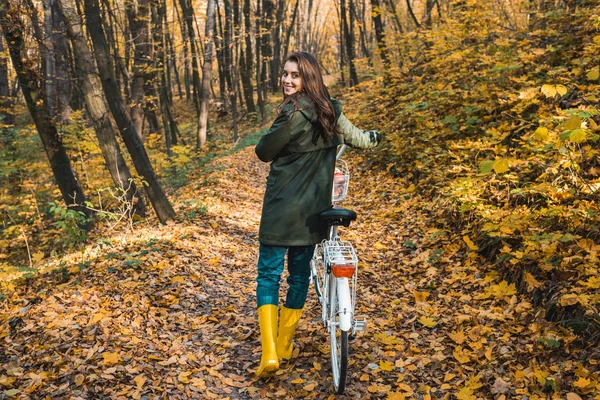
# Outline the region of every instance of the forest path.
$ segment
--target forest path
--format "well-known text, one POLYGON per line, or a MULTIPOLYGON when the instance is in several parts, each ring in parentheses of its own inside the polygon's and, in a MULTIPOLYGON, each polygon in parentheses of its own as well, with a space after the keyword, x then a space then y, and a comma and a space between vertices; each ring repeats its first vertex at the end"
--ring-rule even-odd
MULTIPOLYGON (((260 210, 268 165, 256 160, 252 146, 215 161, 173 197, 180 220, 167 226, 145 227, 128 234, 121 234, 90 247, 81 259, 65 260, 64 272, 31 280, 16 288, 12 298, 0 307, 0 386, 6 395, 21 398, 252 398, 328 398, 332 392, 326 331, 318 323, 319 308, 312 290, 296 338, 297 356, 269 380, 258 380, 253 373, 260 358, 259 337, 254 296, 260 210)), ((359 313, 369 317, 368 331, 351 342, 351 361, 346 398, 458 398, 463 399, 498 398, 540 393, 550 380, 572 380, 574 370, 585 365, 567 360, 563 352, 543 345, 559 334, 534 321, 530 304, 496 276, 478 265, 476 252, 449 231, 436 229, 436 211, 404 181, 370 169, 360 159, 369 153, 353 153, 349 155, 352 175, 349 198, 344 206, 357 210, 359 220, 341 234, 355 244, 359 257, 359 313), (562 368, 549 374, 534 366, 560 364, 562 368)))

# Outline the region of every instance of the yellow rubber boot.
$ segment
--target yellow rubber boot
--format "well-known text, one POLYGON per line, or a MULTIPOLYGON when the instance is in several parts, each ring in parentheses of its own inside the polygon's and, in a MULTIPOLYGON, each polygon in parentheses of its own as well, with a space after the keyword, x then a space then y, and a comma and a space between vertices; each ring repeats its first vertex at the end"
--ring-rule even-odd
POLYGON ((262 354, 260 364, 256 372, 256 375, 261 378, 270 376, 279 369, 279 365, 278 356, 276 351, 275 340, 277 332, 278 313, 278 309, 277 305, 267 304, 258 308, 258 315, 261 338, 262 354))
POLYGON ((292 358, 293 348, 292 340, 295 334, 296 329, 303 310, 301 309, 290 309, 283 306, 281 312, 279 330, 279 334, 277 338, 276 349, 278 356, 283 359, 288 359, 292 358))

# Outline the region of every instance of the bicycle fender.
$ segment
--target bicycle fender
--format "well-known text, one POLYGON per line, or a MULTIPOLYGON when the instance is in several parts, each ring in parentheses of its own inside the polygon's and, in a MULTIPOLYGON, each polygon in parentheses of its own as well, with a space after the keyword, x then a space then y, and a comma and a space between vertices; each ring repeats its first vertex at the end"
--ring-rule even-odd
POLYGON ((336 278, 337 282, 338 310, 339 323, 340 329, 344 331, 348 331, 351 329, 353 316, 352 313, 351 294, 350 289, 349 282, 348 278, 336 278))

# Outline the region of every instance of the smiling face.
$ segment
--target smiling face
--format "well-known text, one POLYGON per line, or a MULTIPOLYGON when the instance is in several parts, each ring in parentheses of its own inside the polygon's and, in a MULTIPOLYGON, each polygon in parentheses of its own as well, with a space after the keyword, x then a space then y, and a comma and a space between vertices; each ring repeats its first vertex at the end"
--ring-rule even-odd
POLYGON ((284 70, 281 78, 284 96, 288 96, 298 92, 302 91, 303 87, 303 82, 298 67, 298 63, 293 61, 287 61, 284 66, 284 70))

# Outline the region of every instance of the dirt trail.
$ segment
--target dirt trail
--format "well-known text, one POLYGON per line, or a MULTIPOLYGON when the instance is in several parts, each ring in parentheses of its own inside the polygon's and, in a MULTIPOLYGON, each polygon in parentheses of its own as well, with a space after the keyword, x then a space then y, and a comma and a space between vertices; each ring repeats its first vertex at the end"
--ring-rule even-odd
MULTIPOLYGON (((332 392, 326 331, 318 324, 318 305, 312 291, 297 336, 297 356, 268 381, 258 380, 253 374, 260 356, 254 294, 258 222, 268 165, 258 162, 251 147, 213 162, 209 174, 200 175, 174 198, 180 221, 168 226, 143 225, 134 232, 107 237, 111 245, 90 247, 87 259, 89 266, 80 270, 74 261, 67 261, 65 273, 33 279, 16 288, 11 298, 0 304, 0 392, 19 398, 170 398, 328 398, 332 392)), ((368 333, 359 335, 351 345, 351 364, 346 398, 507 398, 537 398, 552 379, 564 386, 555 389, 565 394, 578 368, 588 369, 590 379, 598 378, 593 361, 581 362, 568 359, 568 337, 533 320, 530 304, 477 262, 477 255, 446 231, 435 228, 436 212, 400 180, 357 166, 353 167, 350 200, 344 205, 357 211, 360 219, 345 235, 356 244, 360 259, 359 313, 369 317, 368 333), (558 348, 544 346, 544 340, 554 338, 565 345, 558 348), (561 370, 550 368, 561 363, 561 370)))

